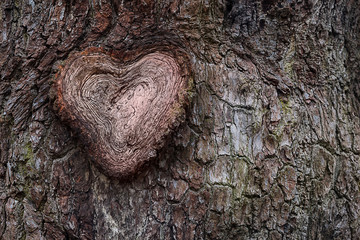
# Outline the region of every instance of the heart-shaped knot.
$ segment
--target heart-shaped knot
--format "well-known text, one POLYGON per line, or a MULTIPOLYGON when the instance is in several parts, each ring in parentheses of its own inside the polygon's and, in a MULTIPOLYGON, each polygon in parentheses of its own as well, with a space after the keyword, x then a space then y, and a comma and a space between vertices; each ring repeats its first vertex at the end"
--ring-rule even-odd
POLYGON ((92 48, 80 53, 72 55, 61 69, 56 78, 57 97, 55 103, 56 108, 62 119, 67 121, 72 129, 79 133, 85 148, 96 164, 100 166, 108 176, 125 177, 134 173, 143 163, 156 156, 156 151, 164 144, 165 138, 178 123, 184 113, 184 108, 188 101, 189 81, 189 73, 186 58, 176 53, 157 50, 140 57, 128 56, 127 61, 123 62, 114 56, 122 56, 113 52, 108 52, 100 48, 92 48))

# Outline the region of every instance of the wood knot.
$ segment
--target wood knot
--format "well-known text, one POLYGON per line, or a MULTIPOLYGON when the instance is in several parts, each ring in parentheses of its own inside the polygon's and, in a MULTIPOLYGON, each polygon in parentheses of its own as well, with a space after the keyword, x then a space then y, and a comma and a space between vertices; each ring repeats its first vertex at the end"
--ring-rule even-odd
POLYGON ((127 177, 135 173, 143 163, 156 156, 156 151, 163 146, 166 137, 184 116, 184 107, 189 101, 189 83, 190 75, 189 64, 185 53, 177 49, 168 47, 163 49, 156 48, 146 51, 145 56, 135 52, 106 51, 101 48, 90 48, 80 53, 74 54, 65 61, 55 79, 56 98, 54 106, 63 121, 68 122, 71 128, 78 133, 85 149, 91 158, 107 175, 115 177, 127 177))

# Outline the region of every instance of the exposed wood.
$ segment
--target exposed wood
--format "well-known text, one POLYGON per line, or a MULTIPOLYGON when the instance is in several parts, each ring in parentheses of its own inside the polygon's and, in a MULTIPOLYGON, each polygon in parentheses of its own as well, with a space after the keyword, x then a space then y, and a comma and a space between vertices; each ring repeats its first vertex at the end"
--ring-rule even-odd
MULTIPOLYGON (((210 0, 130 0, 51 1, 29 0, 2 0, 0 7, 0 239, 285 239, 358 239, 360 232, 360 3, 356 0, 210 0), (111 151, 111 157, 104 161, 91 151, 104 155, 106 149, 124 141, 107 139, 105 132, 112 134, 112 117, 101 107, 128 109, 118 97, 124 96, 117 79, 133 79, 132 83, 139 82, 138 74, 157 74, 152 65, 161 54, 168 60, 158 62, 164 72, 174 72, 174 79, 193 80, 193 97, 179 126, 169 135, 159 130, 155 136, 168 136, 163 147, 160 140, 142 139, 143 143, 150 143, 150 148, 157 149, 157 157, 150 161, 140 158, 129 164, 124 159, 125 173, 136 172, 123 180, 109 175, 119 175, 119 165, 114 159, 121 149, 111 151), (84 90, 87 95, 79 99, 65 89, 80 89, 74 83, 85 80, 73 70, 88 74, 91 81, 84 81, 92 90, 84 90), (83 62, 91 57, 108 63, 103 67, 95 67, 93 61, 84 68, 83 62), (98 130, 93 121, 96 111, 107 130, 98 130), (72 109, 83 105, 86 96, 93 105, 85 111, 72 109), (103 99, 100 89, 112 85, 103 99), (58 98, 57 86, 64 99, 58 98), (105 79, 103 86, 98 85, 100 79, 105 79), (123 71, 131 73, 122 77, 123 71)), ((159 121, 166 126, 177 125, 167 112, 159 121)), ((172 106, 159 95, 154 97, 161 106, 172 106)), ((144 130, 148 122, 139 115, 133 111, 144 130)), ((125 110, 113 114, 130 116, 125 110)))
POLYGON ((75 132, 79 133, 85 150, 103 170, 109 176, 120 178, 124 178, 133 174, 148 160, 156 157, 156 151, 164 145, 166 138, 181 122, 184 117, 185 112, 184 108, 189 101, 190 86, 189 79, 188 61, 184 61, 183 56, 170 53, 171 48, 162 48, 168 52, 152 47, 153 52, 149 53, 144 56, 132 56, 133 60, 123 64, 113 56, 124 55, 114 52, 107 52, 101 49, 93 48, 72 56, 66 60, 66 64, 56 78, 57 98, 55 102, 60 115, 64 121, 68 121, 75 132))

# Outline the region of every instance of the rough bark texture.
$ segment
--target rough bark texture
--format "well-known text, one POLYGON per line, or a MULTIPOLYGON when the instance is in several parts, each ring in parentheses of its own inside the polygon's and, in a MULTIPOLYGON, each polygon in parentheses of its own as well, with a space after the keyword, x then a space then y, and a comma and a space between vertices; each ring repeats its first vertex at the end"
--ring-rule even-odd
POLYGON ((0 2, 0 47, 1 51, 0 114, 0 239, 291 239, 360 239, 360 79, 360 3, 354 0, 287 0, 257 1, 245 0, 213 1, 201 0, 148 1, 109 1, 105 0, 73 1, 6 0, 0 2), (69 128, 56 116, 49 98, 49 90, 59 65, 72 54, 92 46, 121 51, 133 51, 164 40, 182 48, 190 57, 189 68, 193 69, 195 94, 185 121, 156 158, 134 177, 126 181, 106 177, 88 158, 81 143, 69 128))

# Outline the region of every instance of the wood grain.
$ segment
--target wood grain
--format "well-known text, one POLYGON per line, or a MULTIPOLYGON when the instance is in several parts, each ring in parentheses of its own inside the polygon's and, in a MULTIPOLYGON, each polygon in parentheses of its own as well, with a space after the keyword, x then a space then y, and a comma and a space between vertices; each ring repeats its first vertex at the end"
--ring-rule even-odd
POLYGON ((184 107, 188 101, 187 97, 189 76, 189 72, 187 68, 185 58, 171 52, 166 52, 159 50, 155 50, 142 56, 129 56, 125 62, 115 57, 126 56, 117 52, 108 52, 100 48, 92 48, 70 57, 62 68, 56 79, 57 95, 56 105, 60 116, 65 120, 69 122, 72 129, 78 133, 83 142, 84 147, 96 164, 101 167, 107 175, 117 177, 126 177, 134 173, 143 163, 156 156, 156 152, 164 143, 164 139, 178 123, 184 113, 184 107))

